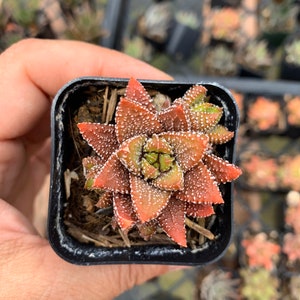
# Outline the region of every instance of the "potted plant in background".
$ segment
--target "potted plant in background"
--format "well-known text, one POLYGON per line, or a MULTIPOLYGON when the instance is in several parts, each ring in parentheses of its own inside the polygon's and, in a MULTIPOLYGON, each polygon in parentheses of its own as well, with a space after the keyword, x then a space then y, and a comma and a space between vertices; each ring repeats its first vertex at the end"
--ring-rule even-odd
POLYGON ((198 41, 200 34, 200 26, 201 26, 199 18, 194 12, 190 11, 179 11, 175 16, 175 23, 166 46, 166 52, 177 59, 186 59, 190 56, 194 49, 198 41))
POLYGON ((283 55, 281 65, 281 71, 280 76, 282 79, 293 80, 299 80, 300 78, 300 37, 298 32, 297 34, 292 36, 285 41, 283 48, 283 55))
POLYGON ((211 34, 212 44, 219 42, 223 42, 227 44, 232 46, 237 41, 240 24, 240 14, 238 8, 228 7, 222 7, 220 8, 215 8, 211 10, 211 34))
POLYGON ((271 53, 265 40, 254 40, 247 43, 243 48, 238 51, 237 60, 240 66, 239 75, 243 77, 251 77, 262 78, 267 77, 268 71, 273 64, 273 58, 271 53))
POLYGON ((283 121, 283 115, 282 115, 280 102, 273 99, 269 97, 269 98, 262 96, 258 96, 253 102, 249 104, 249 107, 247 113, 247 120, 251 130, 254 131, 268 131, 277 132, 281 130, 284 126, 283 121))
POLYGON ((142 84, 134 79, 129 81, 91 78, 71 82, 59 93, 53 107, 53 132, 54 144, 49 225, 50 240, 55 250, 65 259, 79 264, 124 262, 199 264, 214 260, 223 252, 229 242, 231 229, 230 212, 231 183, 226 183, 240 176, 241 170, 232 164, 234 140, 237 122, 236 107, 229 95, 219 87, 211 85, 192 85, 172 82, 146 82, 142 84), (211 216, 210 227, 205 220, 207 216, 211 216), (70 181, 70 174, 79 179, 70 181))
POLYGON ((238 71, 238 67, 236 62, 234 53, 228 46, 220 44, 221 45, 210 46, 205 52, 204 57, 205 57, 202 68, 203 68, 205 74, 215 76, 235 76, 238 71))
POLYGON ((268 41, 268 45, 272 48, 276 48, 282 44, 284 40, 290 33, 294 31, 296 24, 296 18, 298 10, 296 3, 292 0, 265 0, 260 2, 258 15, 259 19, 259 24, 261 36, 268 41))

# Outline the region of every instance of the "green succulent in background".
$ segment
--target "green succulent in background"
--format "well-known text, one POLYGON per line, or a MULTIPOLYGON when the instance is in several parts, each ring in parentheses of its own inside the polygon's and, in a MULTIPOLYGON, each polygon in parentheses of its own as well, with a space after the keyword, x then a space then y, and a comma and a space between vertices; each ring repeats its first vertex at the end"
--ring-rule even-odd
POLYGON ((103 20, 103 10, 98 10, 94 11, 89 5, 84 5, 74 11, 74 15, 68 19, 70 25, 68 30, 65 32, 65 36, 69 39, 81 40, 82 41, 97 43, 99 42, 100 37, 104 35, 104 31, 101 28, 101 24, 103 20))
POLYGON ((266 68, 271 66, 272 64, 272 57, 268 48, 267 42, 264 40, 255 40, 248 43, 241 53, 239 60, 241 64, 246 66, 252 69, 266 69, 266 68))
POLYGON ((286 54, 285 59, 287 63, 295 65, 300 66, 300 40, 295 40, 290 44, 285 47, 286 54))
POLYGON ((244 268, 240 270, 240 274, 242 278, 243 282, 242 286, 241 291, 242 296, 246 299, 257 300, 271 300, 278 299, 279 295, 277 289, 279 285, 279 282, 277 277, 272 276, 269 270, 263 268, 259 268, 254 270, 244 268))
POLYGON ((238 286, 241 279, 233 278, 231 273, 216 269, 210 272, 202 281, 200 289, 200 299, 207 300, 212 300, 233 299, 238 299, 238 286))
POLYGON ((11 15, 13 19, 17 24, 26 28, 28 28, 32 26, 36 26, 37 16, 38 11, 39 9, 40 1, 38 0, 19 0, 17 1, 4 1, 4 6, 11 15))
POLYGON ((221 45, 213 48, 214 49, 209 49, 205 58, 204 67, 206 73, 210 75, 223 76, 234 76, 237 72, 237 64, 236 64, 234 51, 230 50, 228 47, 221 45))
POLYGON ((268 32, 285 32, 293 30, 295 26, 298 9, 297 5, 295 4, 293 0, 277 1, 265 1, 267 2, 262 8, 260 14, 260 25, 263 31, 268 32))
POLYGON ((198 17, 195 13, 186 11, 179 11, 175 16, 175 18, 177 22, 193 29, 198 29, 200 26, 200 21, 198 17))

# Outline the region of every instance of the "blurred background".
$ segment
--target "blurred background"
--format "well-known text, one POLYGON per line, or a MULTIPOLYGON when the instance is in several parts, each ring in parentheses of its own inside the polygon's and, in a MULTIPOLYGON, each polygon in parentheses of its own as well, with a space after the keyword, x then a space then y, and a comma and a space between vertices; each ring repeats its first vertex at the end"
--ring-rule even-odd
MULTIPOLYGON (((164 1, 144 0, 91 0, 87 1, 71 0, 0 0, 0 53, 19 40, 30 37, 53 39, 76 39, 118 50, 145 61, 173 75, 176 80, 195 82, 217 82, 228 88, 234 96, 240 109, 240 127, 236 155, 238 164, 243 170, 243 176, 236 182, 234 203, 235 227, 231 245, 223 258, 211 265, 199 268, 195 267, 167 274, 128 291, 116 299, 121 300, 134 299, 139 300, 162 299, 195 300, 252 299, 256 300, 280 299, 289 300, 300 299, 300 81, 300 25, 299 2, 295 0, 168 0, 164 1)), ((36 226, 43 228, 46 212, 45 205, 37 202, 36 209, 37 213, 36 226)))

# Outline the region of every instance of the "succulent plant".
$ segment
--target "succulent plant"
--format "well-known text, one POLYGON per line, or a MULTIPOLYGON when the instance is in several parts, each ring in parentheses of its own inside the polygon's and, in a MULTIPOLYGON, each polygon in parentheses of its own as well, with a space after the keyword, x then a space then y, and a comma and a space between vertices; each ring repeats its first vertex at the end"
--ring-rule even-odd
POLYGON ((240 270, 240 274, 243 280, 243 283, 241 288, 241 292, 242 296, 246 299, 257 300, 270 300, 279 299, 279 294, 277 290, 279 285, 279 282, 277 277, 272 276, 268 270, 262 268, 256 269, 258 270, 242 269, 240 270))
POLYGON ((293 0, 289 0, 279 1, 272 0, 270 1, 265 1, 262 6, 260 14, 260 19, 259 21, 261 29, 266 32, 289 32, 293 30, 295 26, 296 21, 296 17, 298 9, 297 5, 295 4, 293 0))
POLYGON ((267 42, 263 40, 256 40, 249 42, 241 52, 239 56, 239 62, 244 66, 250 69, 259 70, 264 70, 272 65, 272 57, 268 48, 267 42))
POLYGON ((258 96, 256 100, 251 104, 248 110, 247 117, 248 115, 248 120, 251 126, 259 130, 268 130, 274 127, 279 126, 280 116, 280 106, 279 102, 273 101, 270 99, 262 96, 258 96))
MULTIPOLYGON (((286 105, 287 116, 287 120, 290 126, 300 126, 300 108, 299 110, 300 104, 300 96, 296 96, 288 100, 288 101, 286 105)), ((299 63, 300 65, 300 61, 299 59, 299 63)), ((299 44, 300 46, 300 43, 299 44)))
POLYGON ((218 45, 214 47, 209 48, 207 52, 204 63, 205 73, 215 76, 234 76, 237 72, 237 64, 235 60, 235 56, 233 51, 226 46, 222 45, 218 45))
POLYGON ((208 300, 235 299, 239 299, 238 290, 238 286, 241 280, 237 278, 232 278, 232 274, 229 272, 227 272, 217 269, 210 272, 202 281, 200 289, 200 294, 201 298, 199 299, 208 300))
POLYGON ((242 245, 245 249, 246 256, 248 257, 248 263, 250 267, 262 267, 266 269, 266 270, 270 270, 274 268, 274 262, 276 258, 280 252, 280 246, 274 242, 268 240, 267 235, 263 232, 262 232, 251 238, 242 240, 242 245))
POLYGON ((199 29, 200 25, 200 21, 199 18, 194 12, 190 11, 180 11, 176 13, 175 18, 177 22, 193 29, 199 29))
POLYGON ((226 8, 216 9, 213 12, 211 23, 212 21, 211 30, 212 36, 217 39, 223 39, 229 41, 233 41, 236 39, 238 30, 240 25, 240 17, 239 12, 237 9, 230 7, 224 7, 226 8))
POLYGON ((288 233, 284 235, 284 238, 282 250, 287 256, 289 262, 292 263, 297 262, 295 261, 300 260, 300 234, 288 233))
POLYGON ((298 154, 294 156, 288 156, 282 157, 282 159, 280 167, 278 171, 279 176, 281 184, 284 188, 300 191, 300 167, 299 169, 300 163, 300 154, 298 154))
POLYGON ((188 216, 204 218, 214 213, 213 205, 224 203, 218 184, 234 180, 241 174, 241 170, 237 167, 212 153, 213 145, 225 143, 231 139, 234 133, 218 123, 222 115, 222 108, 209 102, 204 85, 196 85, 189 89, 182 98, 177 99, 169 106, 169 99, 157 109, 150 96, 141 83, 132 78, 126 88, 125 97, 121 97, 116 109, 115 120, 115 125, 83 122, 77 125, 83 137, 98 155, 84 158, 83 163, 86 179, 85 188, 102 192, 98 203, 99 207, 113 206, 115 221, 124 233, 128 232, 134 225, 138 228, 141 236, 147 240, 159 227, 179 245, 187 247, 185 224, 188 216))
POLYGON ((273 190, 278 188, 278 167, 277 162, 275 158, 264 157, 256 154, 252 154, 249 158, 246 159, 241 162, 241 167, 243 171, 248 185, 253 187, 260 188, 267 188, 273 190))
POLYGON ((285 46, 285 53, 286 51, 285 58, 286 62, 293 65, 299 66, 300 64, 300 40, 294 40, 293 42, 285 46))

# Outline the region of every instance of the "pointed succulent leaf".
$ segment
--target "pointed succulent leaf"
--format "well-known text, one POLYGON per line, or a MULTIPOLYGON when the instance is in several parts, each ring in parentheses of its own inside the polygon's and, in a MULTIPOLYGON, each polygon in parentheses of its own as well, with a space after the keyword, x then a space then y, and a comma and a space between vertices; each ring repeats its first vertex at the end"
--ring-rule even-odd
POLYGON ((158 137, 159 136, 155 134, 151 137, 153 138, 149 138, 146 143, 143 150, 146 152, 151 152, 162 153, 171 154, 172 152, 172 148, 166 140, 162 138, 158 137))
POLYGON ((227 128, 223 126, 218 124, 213 129, 206 133, 209 137, 210 143, 215 144, 223 144, 227 142, 233 138, 234 134, 234 132, 228 130, 227 128))
POLYGON ((116 133, 118 141, 121 143, 125 140, 134 136, 142 134, 153 135, 151 134, 162 132, 162 127, 155 114, 151 112, 138 103, 133 102, 125 98, 121 98, 121 101, 120 101, 116 111, 116 115, 115 119, 116 123, 116 133))
POLYGON ((223 111, 222 107, 220 107, 211 103, 205 102, 195 106, 190 109, 189 114, 191 125, 192 130, 206 132, 213 128, 220 120, 222 116, 223 112, 223 111))
POLYGON ((172 132, 166 133, 159 134, 159 136, 165 138, 169 144, 173 147, 177 162, 178 162, 183 172, 185 172, 195 166, 201 160, 204 153, 208 146, 208 137, 200 133, 177 132, 172 132))
POLYGON ((181 200, 194 203, 211 204, 219 204, 224 203, 224 201, 218 187, 214 177, 205 165, 201 161, 197 166, 185 173, 184 178, 184 189, 176 194, 176 197, 181 200))
POLYGON ((160 226, 168 236, 178 244, 183 247, 187 247, 186 235, 185 222, 185 203, 173 197, 169 200, 169 203, 166 208, 163 209, 161 213, 157 218, 160 226))
POLYGON ((117 156, 124 165, 129 171, 135 173, 133 174, 137 175, 141 172, 140 158, 142 154, 142 150, 147 137, 146 135, 140 135, 131 138, 123 142, 120 146, 116 153, 117 156))
POLYGON ((114 126, 105 124, 84 122, 84 123, 77 123, 79 130, 83 137, 88 143, 96 152, 99 156, 105 160, 107 160, 112 153, 117 149, 118 143, 116 137, 115 130, 114 126))
POLYGON ((142 157, 141 164, 141 172, 143 175, 145 180, 152 179, 154 179, 158 177, 160 173, 157 167, 156 167, 152 164, 149 163, 147 159, 143 158, 142 157))
POLYGON ((207 90, 204 86, 200 85, 194 85, 187 91, 183 97, 183 99, 189 106, 190 107, 202 102, 205 101, 207 90))
POLYGON ((240 176, 242 172, 240 168, 217 156, 213 154, 205 154, 203 158, 203 161, 211 172, 215 178, 218 183, 223 183, 230 182, 236 179, 240 176))
POLYGON ((172 155, 168 154, 161 153, 159 156, 158 160, 159 164, 159 168, 160 172, 165 172, 170 170, 172 166, 174 161, 174 157, 172 155))
POLYGON ((126 88, 125 95, 128 99, 139 103, 148 110, 155 114, 156 110, 156 109, 154 105, 150 96, 144 87, 140 82, 133 78, 130 78, 130 79, 126 88))
POLYGON ((191 216, 197 218, 204 218, 209 216, 215 213, 212 205, 210 204, 200 204, 188 202, 184 202, 186 203, 186 214, 187 216, 191 216))
POLYGON ((141 223, 147 222, 155 218, 159 215, 161 211, 167 204, 169 200, 171 192, 161 190, 149 184, 144 180, 137 176, 130 174, 131 190, 131 196, 133 205, 136 213, 141 223))
POLYGON ((122 230, 128 230, 135 225, 137 219, 134 212, 130 198, 130 195, 126 195, 118 193, 114 193, 114 202, 113 200, 114 208, 114 215, 118 224, 122 230))
POLYGON ((147 152, 143 154, 143 158, 146 160, 147 160, 148 163, 152 165, 158 161, 159 157, 159 153, 155 152, 147 152))
POLYGON ((115 153, 108 159, 108 160, 104 165, 100 171, 95 179, 94 183, 93 188, 98 189, 103 189, 115 192, 123 193, 128 194, 130 191, 130 186, 129 175, 128 171, 120 161, 115 153))
POLYGON ((98 156, 94 156, 90 157, 87 157, 82 159, 83 172, 86 179, 85 188, 88 189, 92 189, 94 182, 95 178, 100 171, 104 163, 103 159, 98 156))
POLYGON ((172 191, 176 191, 181 190, 183 189, 184 181, 183 172, 177 162, 174 162, 174 163, 169 171, 161 173, 158 177, 151 182, 154 186, 163 190, 172 191))
POLYGON ((200 85, 194 85, 187 91, 183 97, 183 99, 188 105, 190 107, 200 103, 204 102, 206 98, 207 89, 204 86, 200 85))
POLYGON ((163 127, 163 131, 177 131, 175 132, 182 131, 188 131, 190 128, 190 122, 187 114, 186 114, 182 103, 178 103, 180 104, 174 104, 170 107, 169 108, 162 111, 158 114, 158 118, 161 123, 163 127))
POLYGON ((113 193, 108 191, 104 191, 99 197, 99 201, 94 205, 99 208, 107 208, 113 205, 113 193))

